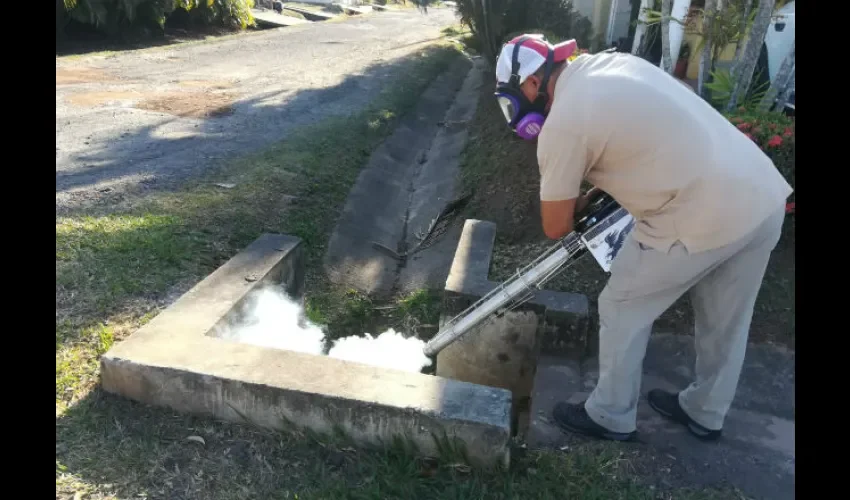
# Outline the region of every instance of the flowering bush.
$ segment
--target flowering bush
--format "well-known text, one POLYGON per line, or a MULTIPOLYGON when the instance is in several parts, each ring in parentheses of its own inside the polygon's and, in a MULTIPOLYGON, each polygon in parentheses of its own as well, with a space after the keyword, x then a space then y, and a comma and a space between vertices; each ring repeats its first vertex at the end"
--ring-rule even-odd
POLYGON ((775 165, 792 187, 795 187, 795 120, 780 113, 768 113, 752 111, 741 108, 735 112, 727 114, 727 118, 748 137, 758 144, 761 149, 772 159, 775 165))

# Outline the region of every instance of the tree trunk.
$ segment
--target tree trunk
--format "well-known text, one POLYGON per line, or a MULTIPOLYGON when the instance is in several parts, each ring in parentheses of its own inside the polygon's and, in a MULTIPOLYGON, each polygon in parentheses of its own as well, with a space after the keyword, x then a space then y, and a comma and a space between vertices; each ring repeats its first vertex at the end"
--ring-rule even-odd
POLYGON ((673 72, 673 64, 671 56, 670 37, 669 31, 671 12, 672 14, 672 0, 662 0, 661 13, 661 27, 662 47, 661 68, 669 74, 673 72))
POLYGON ((713 61, 713 55, 711 31, 711 26, 716 8, 716 0, 705 0, 705 5, 703 11, 703 21, 704 45, 700 61, 698 82, 697 83, 697 93, 705 99, 708 99, 709 90, 704 85, 709 76, 713 61))
POLYGON ((775 0, 760 0, 757 14, 755 18, 744 50, 740 60, 735 63, 737 70, 733 69, 735 77, 735 86, 725 110, 730 111, 736 108, 739 100, 746 96, 751 83, 753 74, 765 36, 772 17, 775 4, 775 0))
POLYGON ((640 0, 638 10, 638 16, 634 34, 633 37, 633 44, 631 53, 640 57, 643 57, 646 41, 646 9, 649 7, 648 0, 640 0))
POLYGON ((792 72, 795 68, 795 40, 790 50, 780 66, 774 79, 759 105, 759 111, 769 111, 778 94, 786 88, 791 78, 792 72))
POLYGON ((745 0, 745 5, 742 14, 739 35, 739 39, 736 45, 735 53, 732 61, 738 61, 743 48, 746 43, 747 25, 750 14, 751 13, 753 0, 745 0))
POLYGON ((788 81, 779 96, 776 103, 777 109, 780 112, 784 110, 786 104, 791 92, 795 86, 795 74, 796 76, 795 65, 791 71, 791 75, 788 81))

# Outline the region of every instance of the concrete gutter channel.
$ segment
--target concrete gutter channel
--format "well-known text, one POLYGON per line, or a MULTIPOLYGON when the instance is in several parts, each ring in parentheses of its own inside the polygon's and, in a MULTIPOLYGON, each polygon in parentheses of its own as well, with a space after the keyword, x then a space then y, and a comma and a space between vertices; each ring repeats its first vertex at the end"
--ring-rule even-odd
POLYGON ((375 296, 388 296, 395 292, 413 291, 425 287, 435 289, 441 288, 448 272, 457 238, 448 237, 408 259, 398 257, 418 244, 417 235, 422 235, 432 222, 455 197, 460 155, 466 143, 466 127, 456 127, 451 124, 471 120, 477 104, 477 89, 481 82, 481 63, 473 64, 468 58, 460 58, 425 91, 417 107, 403 119, 391 136, 375 151, 353 187, 329 241, 325 261, 325 270, 333 283, 352 287, 375 296))
MULTIPOLYGON (((464 449, 471 464, 486 466, 509 463, 511 437, 524 434, 538 355, 584 343, 586 336, 587 299, 580 295, 546 292, 514 313, 521 321, 499 327, 486 326, 439 354, 436 375, 413 374, 318 356, 237 343, 216 337, 217 328, 239 316, 247 295, 259 287, 275 284, 297 299, 303 295, 304 261, 301 240, 292 236, 265 234, 191 289, 167 309, 101 358, 101 380, 104 390, 146 403, 185 412, 274 429, 300 427, 327 433, 339 427, 361 444, 381 444, 403 435, 427 455, 438 455, 446 443, 464 449), (486 334, 487 342, 475 340, 486 334)), ((451 225, 432 245, 404 260, 391 256, 417 245, 417 238, 456 197, 460 157, 467 140, 466 124, 474 115, 483 74, 481 62, 461 58, 434 81, 415 108, 374 154, 356 182, 330 240, 325 263, 329 276, 337 282, 377 295, 425 288, 446 288, 444 315, 453 315, 497 284, 487 280, 496 226, 479 220, 451 225)))

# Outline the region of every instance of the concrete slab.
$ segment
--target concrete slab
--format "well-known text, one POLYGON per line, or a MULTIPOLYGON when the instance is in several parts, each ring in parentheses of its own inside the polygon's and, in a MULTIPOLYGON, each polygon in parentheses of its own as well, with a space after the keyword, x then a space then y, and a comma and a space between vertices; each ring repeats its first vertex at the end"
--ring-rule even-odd
POLYGON ((285 27, 312 23, 310 21, 280 14, 274 11, 256 9, 252 9, 252 14, 258 24, 263 24, 278 27, 285 27))
POLYGON ((357 6, 341 4, 342 3, 337 3, 333 5, 335 5, 342 9, 346 14, 353 14, 357 15, 362 14, 371 13, 373 10, 371 5, 363 5, 357 6))
POLYGON ((433 82, 422 96, 416 108, 402 120, 398 128, 375 151, 353 187, 329 241, 324 263, 328 277, 334 283, 355 288, 363 292, 377 296, 388 295, 395 289, 402 263, 393 253, 401 254, 408 243, 408 216, 414 194, 416 180, 428 160, 428 152, 446 114, 471 65, 467 59, 460 58, 450 68, 433 82), (379 249, 376 244, 385 248, 379 249))
POLYGON ((302 14, 306 18, 310 20, 322 21, 327 20, 333 19, 337 17, 336 15, 326 13, 319 10, 314 10, 302 8, 284 4, 283 9, 288 10, 302 14))
MULTIPOLYGON (((650 408, 644 397, 652 388, 680 391, 691 380, 693 361, 692 337, 656 334, 651 339, 645 361, 637 424, 642 444, 622 445, 636 451, 639 458, 632 460, 648 479, 665 485, 704 486, 733 485, 751 497, 770 499, 794 498, 795 472, 794 372, 793 357, 786 349, 769 346, 750 346, 736 399, 725 423, 723 439, 717 443, 704 443, 691 436, 682 426, 669 422, 650 408)), ((585 400, 595 385, 598 374, 595 359, 580 363, 576 360, 548 357, 538 363, 532 396, 528 446, 540 448, 563 448, 583 438, 561 432, 551 421, 551 412, 556 402, 566 400, 576 402, 585 400)))
POLYGON ((226 341, 211 335, 219 324, 226 324, 231 314, 237 314, 249 293, 260 286, 278 285, 297 298, 303 292, 303 253, 301 241, 291 236, 266 234, 259 238, 124 341, 114 346, 101 359, 101 384, 106 391, 152 405, 163 406, 179 411, 283 430, 293 426, 327 433, 339 427, 361 444, 382 444, 397 436, 408 437, 424 454, 435 455, 439 449, 434 437, 445 436, 464 447, 471 462, 483 465, 508 462, 509 452, 511 395, 509 391, 428 375, 395 371, 329 358, 226 341))

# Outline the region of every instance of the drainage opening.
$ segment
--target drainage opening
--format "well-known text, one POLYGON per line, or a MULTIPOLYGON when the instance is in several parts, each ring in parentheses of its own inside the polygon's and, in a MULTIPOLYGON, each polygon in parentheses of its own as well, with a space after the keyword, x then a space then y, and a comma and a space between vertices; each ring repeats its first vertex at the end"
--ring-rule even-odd
MULTIPOLYGON (((209 335, 226 340, 346 360, 384 368, 431 374, 435 372, 434 360, 426 356, 423 351, 426 341, 435 333, 408 315, 407 324, 398 322, 392 306, 352 301, 342 304, 352 309, 346 317, 337 317, 337 324, 327 324, 320 311, 305 305, 310 301, 292 299, 279 285, 268 285, 255 289, 238 304, 210 331, 209 335)), ((394 308, 405 308, 404 301, 394 308)))

